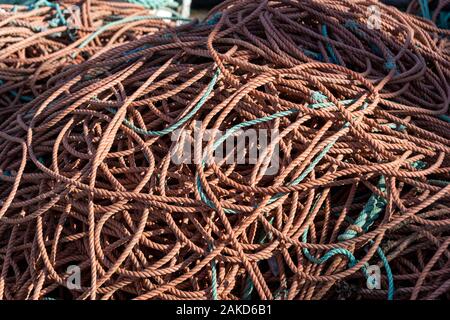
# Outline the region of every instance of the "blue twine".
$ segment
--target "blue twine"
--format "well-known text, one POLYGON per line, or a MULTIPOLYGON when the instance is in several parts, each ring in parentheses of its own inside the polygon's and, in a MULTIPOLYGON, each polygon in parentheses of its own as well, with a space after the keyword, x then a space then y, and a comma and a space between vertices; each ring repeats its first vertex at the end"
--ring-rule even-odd
MULTIPOLYGON (((24 96, 22 95, 18 98, 25 102, 29 102, 33 100, 33 97, 28 96, 24 96)), ((15 97, 17 97, 18 93, 15 91, 10 91, 11 94, 15 97)))
MULTIPOLYGON (((203 105, 207 99, 210 95, 217 81, 220 74, 220 70, 218 68, 212 79, 208 85, 205 93, 198 102, 192 110, 177 122, 162 130, 154 131, 148 131, 144 129, 137 127, 128 120, 124 118, 123 122, 126 126, 133 130, 137 133, 144 135, 153 136, 162 136, 171 133, 187 122, 191 118, 195 115, 195 114, 203 105)), ((117 110, 111 108, 107 108, 107 110, 113 113, 117 113, 117 110)))
POLYGON ((381 56, 382 54, 382 53, 380 49, 376 44, 372 43, 370 43, 369 46, 374 54, 379 55, 377 56, 381 56))
POLYGON ((155 10, 165 8, 176 8, 180 5, 175 1, 173 0, 125 0, 128 2, 133 4, 137 4, 149 9, 155 10))
MULTIPOLYGON (((365 39, 367 38, 367 37, 363 30, 362 31, 358 22, 352 19, 347 19, 344 25, 345 27, 351 31, 355 32, 357 35, 365 39)), ((372 43, 369 43, 370 48, 371 46, 372 51, 378 51, 377 55, 381 55, 381 52, 377 46, 372 43)))
MULTIPOLYGON (((388 281, 388 300, 393 300, 395 291, 394 280, 393 274, 386 256, 380 246, 377 249, 377 253, 379 256, 385 268, 388 281)), ((371 239, 370 243, 372 244, 374 243, 371 239)))
POLYGON ((345 27, 351 30, 356 31, 360 31, 359 28, 359 23, 352 19, 347 19, 345 23, 345 27))
MULTIPOLYGON (((37 9, 41 7, 47 7, 52 8, 56 10, 56 14, 53 18, 49 20, 48 25, 52 27, 64 26, 68 26, 68 23, 64 15, 66 11, 61 9, 60 5, 56 2, 51 2, 47 0, 17 0, 13 1, 1 0, 0 3, 15 4, 11 12, 17 12, 17 5, 21 5, 26 6, 29 11, 37 9)), ((44 27, 37 26, 33 26, 32 29, 37 32, 46 31, 47 29, 44 25, 44 27)), ((68 29, 67 31, 66 31, 71 39, 74 40, 75 36, 72 31, 68 29)), ((49 36, 61 36, 61 32, 56 32, 58 33, 49 34, 49 36)))
POLYGON ((32 10, 45 6, 52 8, 56 10, 56 16, 52 19, 49 21, 49 25, 53 27, 64 26, 62 25, 67 25, 67 22, 61 9, 58 3, 54 3, 47 0, 40 0, 36 1, 28 1, 29 5, 28 6, 28 10, 32 10))
POLYGON ((318 91, 313 91, 311 95, 311 99, 316 103, 321 103, 328 98, 327 97, 327 96, 322 93, 318 91))
MULTIPOLYGON (((379 216, 386 206, 387 202, 384 198, 376 194, 372 194, 357 218, 353 224, 361 228, 366 232, 367 232, 370 227, 379 216)), ((356 231, 351 229, 347 229, 344 233, 338 236, 338 241, 343 241, 348 240, 353 238, 357 235, 356 231)), ((386 191, 385 179, 384 176, 381 176, 378 183, 377 188, 382 192, 386 191)))
POLYGON ((27 6, 38 0, 1 0, 0 3, 5 4, 12 4, 15 8, 18 5, 27 6))
POLYGON ((442 11, 441 13, 440 11, 438 25, 441 28, 445 29, 449 29, 450 12, 448 11, 442 11))
POLYGON ((245 286, 243 292, 242 297, 241 295, 241 300, 249 300, 251 299, 251 295, 253 291, 254 287, 253 281, 252 281, 250 277, 247 277, 245 286))
POLYGON ((400 124, 390 123, 388 124, 387 125, 387 126, 394 130, 399 131, 404 131, 406 128, 406 126, 400 124))
MULTIPOLYGON (((306 257, 312 262, 316 264, 322 264, 331 258, 336 255, 341 255, 345 256, 348 260, 348 267, 350 268, 356 265, 358 261, 352 253, 348 250, 344 248, 335 248, 330 250, 326 253, 320 258, 317 258, 310 254, 309 250, 307 248, 303 248, 303 252, 306 257)), ((395 293, 394 278, 388 261, 381 247, 378 247, 376 250, 385 268, 388 281, 388 290, 387 299, 392 301, 395 293)), ((361 269, 366 279, 370 276, 367 271, 367 265, 362 265, 361 269)), ((307 241, 308 227, 302 235, 302 242, 306 243, 307 241)), ((373 245, 375 243, 371 240, 368 242, 373 245)))
MULTIPOLYGON (((21 96, 18 98, 25 102, 29 102, 33 100, 33 97, 27 96, 21 96)), ((18 94, 19 93, 14 90, 12 90, 8 92, 12 95, 14 96, 12 97, 17 97, 18 94)), ((4 82, 1 78, 0 80, 0 85, 3 85, 4 83, 4 82)))
MULTIPOLYGON (((352 221, 351 217, 346 217, 346 220, 353 224, 358 226, 366 232, 379 216, 386 206, 387 202, 384 198, 373 193, 355 221, 352 221)), ((346 249, 340 248, 330 250, 321 258, 317 258, 311 255, 305 247, 302 251, 311 262, 318 264, 322 264, 334 255, 339 254, 346 256, 349 261, 349 267, 353 266, 357 263, 353 254, 346 249)), ((377 247, 377 252, 385 268, 388 281, 388 300, 393 300, 395 290, 393 274, 388 261, 381 247, 377 247)), ((358 234, 353 229, 347 229, 344 233, 338 236, 338 240, 341 241, 349 240, 353 238, 358 234)), ((377 186, 380 191, 386 191, 386 185, 384 176, 381 176, 377 186)), ((427 164, 421 161, 416 161, 411 165, 417 169, 423 169, 427 164)), ((307 239, 308 227, 302 235, 302 241, 306 243, 307 239)), ((363 266, 362 270, 367 279, 368 276, 366 267, 363 266)), ((316 204, 315 203, 312 209, 314 209, 316 204)), ((370 244, 374 243, 371 239, 370 244)))
POLYGON ((316 60, 320 61, 324 61, 324 58, 322 54, 320 53, 315 52, 307 49, 302 49, 303 53, 307 56, 316 60))
POLYGON ((146 44, 141 47, 136 48, 128 51, 125 51, 123 54, 122 52, 122 56, 127 56, 144 50, 149 48, 151 47, 147 44, 146 44))
POLYGON ((429 7, 428 0, 419 0, 419 3, 421 11, 423 17, 429 20, 431 20, 431 16, 429 7))
MULTIPOLYGON (((312 262, 316 264, 322 264, 324 263, 331 258, 336 255, 341 255, 345 256, 349 260, 348 265, 350 268, 357 264, 357 261, 353 254, 348 250, 344 248, 335 248, 330 250, 322 256, 323 257, 318 258, 312 255, 311 254, 307 248, 303 248, 302 250, 305 256, 312 262)), ((305 243, 307 242, 307 238, 309 227, 308 227, 302 235, 302 242, 305 243)), ((363 271, 366 275, 366 268, 367 267, 363 266, 363 271)))
MULTIPOLYGON (((292 109, 280 112, 264 117, 253 120, 240 123, 230 129, 214 143, 212 151, 216 150, 230 135, 242 128, 265 122, 296 113, 300 110, 297 109, 292 109)), ((295 185, 301 182, 314 168, 332 147, 337 140, 335 139, 329 143, 310 164, 301 175, 289 184, 287 185, 295 185)), ((331 102, 323 102, 323 100, 327 97, 319 92, 313 92, 311 96, 313 100, 322 102, 310 105, 308 107, 313 109, 320 108, 324 108, 335 105, 331 102)), ((202 201, 213 209, 216 209, 213 203, 207 197, 203 190, 199 176, 197 174, 196 179, 196 186, 202 201)), ((274 202, 283 196, 285 194, 281 193, 276 195, 275 195, 269 200, 269 204, 274 202)), ((356 100, 351 99, 347 100, 342 100, 341 103, 345 105, 353 102, 356 100)), ((234 210, 225 208, 224 213, 236 214, 234 210)), ((364 103, 363 109, 367 108, 367 103, 364 103)), ((350 124, 346 123, 343 128, 348 126, 350 124)), ((203 160, 202 166, 206 165, 203 160)))
MULTIPOLYGON (((257 124, 262 123, 286 116, 292 114, 299 112, 296 108, 284 111, 280 112, 264 117, 248 121, 243 122, 234 126, 226 131, 226 133, 217 140, 215 142, 212 147, 212 151, 216 150, 226 139, 237 131, 243 128, 257 124)), ((196 178, 196 185, 202 201, 210 207, 216 209, 215 205, 208 198, 204 192, 202 187, 200 178, 197 173, 196 178)), ((224 209, 225 213, 236 213, 236 211, 229 209, 224 209)), ((206 166, 205 159, 202 162, 202 167, 206 166)))
MULTIPOLYGON (((330 55, 332 63, 337 64, 338 64, 338 60, 336 56, 334 51, 330 42, 327 42, 326 45, 326 47, 330 55)), ((326 25, 322 25, 321 31, 322 31, 323 36, 327 37, 328 39, 328 34, 326 25)))
MULTIPOLYGON (((356 32, 356 34, 364 38, 366 38, 363 31, 359 28, 359 24, 355 21, 352 19, 348 19, 345 23, 345 27, 350 30, 356 32)), ((392 55, 389 54, 384 65, 383 64, 384 69, 389 71, 397 67, 394 59, 392 55)), ((369 43, 369 46, 373 52, 374 53, 379 56, 383 55, 380 49, 377 45, 373 43, 369 43)))
MULTIPOLYGON (((212 275, 211 284, 211 291, 212 299, 215 300, 219 300, 218 298, 218 294, 217 273, 216 262, 214 258, 211 262, 211 277, 212 275)), ((209 248, 209 250, 212 251, 214 247, 210 243, 209 248)))
MULTIPOLYGON (((77 48, 83 48, 93 40, 99 35, 114 26, 131 22, 151 19, 156 20, 162 20, 167 19, 177 21, 181 21, 188 22, 192 20, 184 18, 178 16, 172 17, 162 17, 151 15, 146 16, 132 16, 128 17, 108 23, 104 25, 98 29, 82 42, 77 48)), ((73 58, 77 55, 72 55, 73 58)))
MULTIPOLYGON (((296 109, 291 109, 286 111, 280 112, 264 117, 240 123, 228 130, 226 134, 217 140, 213 145, 213 151, 233 133, 242 128, 289 115, 299 111, 296 109)), ((363 212, 365 216, 355 223, 362 224, 366 231, 378 216, 383 206, 382 197, 373 196, 363 212), (367 212, 370 208, 372 215, 367 216, 367 212)), ((330 250, 322 258, 314 258, 305 247, 303 251, 306 257, 315 263, 321 264, 335 255, 340 254, 346 256, 349 261, 349 267, 353 266, 358 262, 349 250, 342 248, 338 248, 330 250)), ((325 147, 300 176, 289 184, 294 185, 300 183, 314 168, 333 146, 337 139, 334 139, 325 147)), ((392 298, 394 290, 392 273, 387 260, 380 247, 376 249, 386 267, 386 271, 388 274, 389 284, 388 299, 392 298)), ((197 173, 196 178, 196 185, 202 201, 215 210, 214 204, 208 198, 204 192, 201 183, 200 178, 197 173)), ((317 104, 323 107, 331 104, 323 102, 327 97, 319 92, 314 92, 310 95, 313 101, 323 101, 317 104)), ((253 290, 253 282, 248 277, 244 290, 243 299, 249 299, 253 290)), ((307 238, 307 229, 302 236, 304 243, 307 238)), ((224 209, 225 213, 236 213, 234 210, 224 209)), ((367 270, 364 265, 362 269, 367 278, 367 270)), ((272 202, 284 194, 281 194, 273 197, 272 202)), ((384 183, 384 176, 380 184, 380 189, 384 183)), ((364 103, 363 109, 367 108, 368 104, 364 103)), ((348 122, 342 128, 350 126, 348 122)), ((205 161, 203 161, 202 166, 205 166, 205 161)), ((348 100, 349 103, 354 100, 348 100)))
POLYGON ((411 164, 414 168, 419 170, 423 169, 427 167, 427 163, 424 162, 419 160, 420 161, 415 161, 415 162, 411 164))

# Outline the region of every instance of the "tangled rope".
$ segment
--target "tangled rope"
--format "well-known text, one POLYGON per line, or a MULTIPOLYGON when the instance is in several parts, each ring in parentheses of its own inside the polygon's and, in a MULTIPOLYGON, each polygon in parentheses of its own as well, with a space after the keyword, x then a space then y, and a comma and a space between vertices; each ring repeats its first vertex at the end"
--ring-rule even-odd
MULTIPOLYGON (((432 299, 449 296, 450 192, 450 125, 448 108, 450 99, 450 57, 440 43, 449 33, 431 23, 375 1, 316 0, 227 1, 213 9, 205 21, 194 21, 167 28, 118 45, 110 45, 83 62, 64 67, 40 89, 30 86, 35 98, 20 105, 0 127, 0 266, 0 298, 13 299, 69 298, 78 299, 321 299, 332 298, 432 299), (226 160, 234 154, 228 150, 222 161, 211 161, 211 155, 223 147, 227 139, 241 133, 243 129, 272 130, 271 141, 254 164, 226 160), (172 158, 189 139, 188 131, 198 132, 192 143, 206 153, 193 155, 194 161, 177 163, 172 158), (75 265, 81 269, 81 287, 67 290, 68 268, 75 265), (377 264, 382 272, 379 290, 366 289, 374 278, 369 269, 377 264), (378 29, 368 22, 368 7, 378 5, 381 13, 378 29), (279 159, 275 174, 269 172, 269 159, 279 159), (210 129, 224 134, 204 140, 210 129)), ((245 145, 245 155, 251 152, 249 145, 245 145)))

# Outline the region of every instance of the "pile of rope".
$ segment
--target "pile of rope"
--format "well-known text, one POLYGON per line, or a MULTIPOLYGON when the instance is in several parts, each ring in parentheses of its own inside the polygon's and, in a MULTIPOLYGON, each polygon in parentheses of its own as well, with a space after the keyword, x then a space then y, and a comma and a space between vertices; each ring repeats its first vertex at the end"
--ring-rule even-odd
MULTIPOLYGON (((385 299, 448 298, 450 293, 450 117, 450 57, 440 43, 449 31, 376 1, 316 0, 268 0, 248 1, 229 0, 213 9, 205 21, 193 21, 105 49, 84 62, 65 67, 0 127, 0 267, 0 298, 13 299, 73 298, 78 299, 338 299, 380 298, 385 299), (211 155, 223 148, 225 141, 247 129, 275 132, 255 163, 228 161, 235 150, 226 150, 224 159, 212 162, 211 155), (193 161, 177 162, 173 158, 189 138, 189 131, 198 133, 192 143, 204 152, 194 151, 193 161), (79 267, 81 284, 66 290, 73 266, 79 267), (378 6, 380 17, 368 16, 369 6, 378 6), (222 133, 205 139, 211 128, 222 133), (274 173, 270 171, 272 159, 279 159, 274 173)), ((246 145, 243 153, 251 153, 252 146, 246 145)))
POLYGON ((150 11, 141 5, 119 2, 94 0, 81 2, 72 0, 61 2, 51 2, 44 0, 38 1, 25 1, 25 5, 0 4, 0 115, 5 118, 12 112, 17 110, 20 105, 30 101, 48 88, 52 86, 57 79, 53 77, 63 70, 66 66, 80 63, 97 54, 128 41, 135 40, 145 34, 152 34, 167 26, 175 25, 176 15, 170 16, 166 19, 156 16, 157 11, 150 11))

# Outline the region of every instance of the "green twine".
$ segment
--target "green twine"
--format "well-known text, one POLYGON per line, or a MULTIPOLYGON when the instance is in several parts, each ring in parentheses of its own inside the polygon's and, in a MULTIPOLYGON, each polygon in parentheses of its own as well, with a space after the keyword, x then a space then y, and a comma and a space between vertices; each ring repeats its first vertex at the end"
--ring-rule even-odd
POLYGON ((450 181, 441 180, 433 179, 429 179, 428 182, 441 186, 445 186, 444 187, 450 184, 450 181))
MULTIPOLYGON (((211 291, 212 299, 215 300, 219 300, 218 295, 217 273, 216 262, 214 258, 211 262, 211 291)), ((209 250, 212 251, 214 247, 210 243, 209 247, 209 250)))
MULTIPOLYGON (((254 286, 252 279, 248 276, 246 280, 246 282, 243 293, 241 297, 242 300, 250 300, 252 292, 253 292, 254 286)), ((259 243, 261 244, 265 243, 265 241, 268 235, 264 233, 261 232, 263 230, 260 230, 260 233, 261 233, 259 243)), ((272 257, 268 260, 269 266, 271 266, 271 259, 274 257, 272 257)), ((272 217, 269 222, 271 225, 273 222, 274 218, 272 217)))
MULTIPOLYGON (((27 96, 22 96, 22 95, 18 98, 25 102, 29 102, 33 100, 33 97, 27 96)), ((19 93, 14 90, 12 90, 8 92, 12 95, 14 96, 12 97, 17 97, 18 94, 19 93)), ((0 85, 3 85, 4 83, 4 81, 0 79, 0 85)))
MULTIPOLYGON (((338 64, 338 60, 330 42, 327 42, 326 45, 327 50, 329 53, 333 64, 338 64)), ((321 29, 322 33, 322 35, 328 38, 328 34, 326 25, 322 25, 321 29)))
MULTIPOLYGON (((355 221, 350 223, 358 226, 367 232, 370 227, 379 216, 386 206, 387 202, 384 198, 373 193, 355 221)), ((349 261, 349 267, 353 266, 357 263, 355 258, 351 252, 343 248, 330 249, 325 255, 320 258, 316 258, 310 254, 308 249, 304 248, 303 252, 310 261, 317 264, 321 264, 327 261, 328 259, 337 254, 343 255, 347 257, 349 261)), ((381 248, 382 247, 378 247, 377 252, 385 268, 388 280, 388 300, 393 300, 395 289, 393 275, 388 261, 381 248)), ((347 229, 344 233, 338 236, 338 240, 341 241, 349 240, 353 238, 357 235, 357 232, 351 229, 347 229)), ((377 186, 380 191, 384 192, 386 189, 386 185, 384 176, 381 176, 377 186)), ((414 168, 420 169, 427 165, 421 161, 416 161, 413 165, 414 168)), ((302 236, 302 241, 306 243, 308 230, 306 229, 302 236)), ((366 267, 363 267, 362 270, 367 279, 368 276, 366 267)), ((346 218, 351 221, 351 218, 347 217, 346 218)))
MULTIPOLYGON (((379 256, 385 268, 388 281, 388 300, 393 300, 394 298, 395 287, 394 286, 394 279, 393 274, 386 256, 380 246, 377 249, 377 253, 379 256)), ((374 243, 371 239, 370 243, 374 245, 374 243)))
MULTIPOLYGON (((162 136, 171 133, 177 129, 184 124, 195 115, 195 114, 203 105, 206 101, 210 95, 217 81, 220 74, 220 69, 217 69, 204 94, 192 110, 177 122, 162 130, 154 131, 148 131, 144 129, 137 127, 128 120, 124 118, 123 122, 126 126, 133 130, 137 133, 144 135, 155 136, 162 136)), ((107 108, 107 110, 113 113, 117 113, 117 110, 111 108, 107 108)))
MULTIPOLYGON (((309 250, 307 248, 303 248, 303 252, 306 257, 312 262, 316 264, 322 264, 331 258, 336 255, 341 255, 345 256, 348 260, 348 267, 350 268, 356 265, 358 261, 350 251, 344 248, 335 248, 330 250, 326 253, 320 258, 317 258, 310 254, 309 250)), ((376 250, 385 268, 388 281, 388 291, 387 300, 393 300, 395 290, 393 274, 388 261, 381 247, 378 247, 376 250)), ((367 271, 367 265, 363 265, 361 269, 366 279, 370 276, 367 271)), ((307 242, 308 227, 302 235, 302 242, 305 243, 307 242)), ((371 240, 368 242, 373 245, 375 243, 371 240)))
MULTIPOLYGON (((240 123, 227 130, 225 134, 218 139, 213 145, 212 151, 216 150, 228 137, 240 129, 257 124, 270 121, 279 118, 300 112, 298 109, 289 109, 289 110, 278 112, 268 116, 240 123)), ((301 182, 314 168, 332 147, 337 140, 336 138, 327 145, 311 163, 300 176, 290 183, 289 185, 295 185, 301 182)), ((207 197, 203 190, 199 176, 197 174, 196 181, 196 185, 202 201, 210 207, 215 209, 214 205, 207 197)), ((335 105, 330 102, 320 102, 309 105, 308 107, 313 109, 329 107, 335 105)), ((316 101, 322 101, 327 97, 317 92, 312 94, 312 99, 316 101)), ((269 204, 272 203, 283 196, 285 194, 278 194, 269 199, 269 204)), ((346 105, 356 101, 352 99, 340 101, 342 104, 346 105)), ((236 213, 233 209, 223 209, 227 213, 236 213)), ((204 160, 201 166, 205 165, 204 160)), ((366 103, 363 108, 367 107, 366 103)), ((344 127, 348 126, 347 122, 344 127)))
MULTIPOLYGON (((115 26, 132 22, 146 20, 163 20, 168 19, 168 20, 188 22, 192 20, 184 18, 178 16, 170 17, 162 17, 151 15, 146 16, 133 16, 124 18, 116 21, 110 22, 104 25, 98 29, 82 42, 77 48, 83 48, 98 36, 107 30, 115 26)), ((72 55, 73 58, 77 55, 72 55)))
POLYGON ((448 11, 443 11, 439 13, 438 27, 446 29, 448 29, 450 28, 449 24, 450 16, 450 12, 448 11))

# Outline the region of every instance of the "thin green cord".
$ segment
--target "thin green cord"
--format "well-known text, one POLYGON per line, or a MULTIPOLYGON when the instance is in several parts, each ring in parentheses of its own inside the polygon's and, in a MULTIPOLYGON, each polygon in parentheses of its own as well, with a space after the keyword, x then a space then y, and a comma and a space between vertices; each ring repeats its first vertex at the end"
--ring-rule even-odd
MULTIPOLYGON (((280 112, 264 117, 240 123, 227 130, 225 134, 218 139, 213 145, 212 151, 216 150, 230 135, 242 128, 269 121, 299 112, 297 108, 280 112)), ((337 140, 337 139, 329 143, 312 162, 300 176, 288 185, 294 185, 300 183, 314 168, 332 147, 337 140)), ((207 197, 203 190, 199 176, 197 174, 196 183, 202 201, 210 207, 215 209, 214 205, 207 197)), ((322 102, 309 105, 309 107, 314 109, 332 106, 335 104, 328 102, 322 102)), ((272 203, 284 195, 285 194, 279 194, 274 196, 269 200, 269 204, 272 203)), ((342 104, 346 105, 356 100, 350 99, 341 101, 342 104)), ((223 209, 227 213, 236 213, 233 209, 223 209)), ((202 167, 205 163, 203 160, 202 167)))
MULTIPOLYGON (((33 100, 33 97, 27 96, 20 96, 19 99, 23 100, 25 102, 29 102, 33 100)), ((15 97, 17 97, 18 94, 19 93, 13 90, 12 90, 8 92, 15 97)), ((3 85, 4 83, 4 81, 0 79, 0 85, 3 85)))
POLYGON ((111 22, 104 25, 98 29, 82 42, 78 47, 79 49, 83 48, 93 40, 99 35, 109 29, 115 26, 131 22, 145 20, 163 20, 167 19, 169 20, 189 22, 192 19, 188 19, 180 17, 162 17, 151 15, 147 15, 149 16, 135 16, 123 18, 123 19, 111 22))
MULTIPOLYGON (((247 276, 246 283, 244 288, 243 293, 241 297, 242 300, 250 300, 252 292, 253 292, 254 286, 253 282, 250 276, 247 276)), ((261 234, 259 238, 260 238, 259 243, 261 244, 265 243, 265 241, 268 235, 263 233, 264 234, 261 234)), ((272 217, 269 222, 271 225, 273 222, 274 218, 272 217)))
MULTIPOLYGON (((262 122, 270 121, 277 117, 283 117, 299 111, 296 109, 292 109, 283 112, 279 112, 269 116, 241 123, 228 130, 226 134, 216 141, 213 145, 213 150, 214 150, 233 133, 244 127, 253 125, 262 122)), ((337 137, 325 147, 300 176, 288 185, 295 185, 301 182, 314 168, 333 146, 337 140, 337 137)), ((313 108, 330 106, 334 104, 323 102, 327 97, 322 94, 315 91, 312 95, 312 99, 316 101, 321 101, 321 102, 311 105, 313 108)), ((248 278, 244 290, 243 299, 247 300, 250 296, 253 289, 254 285, 250 278, 248 278)), ((214 206, 210 200, 206 196, 201 188, 201 182, 197 174, 197 187, 202 200, 210 206, 214 206)), ((273 202, 283 195, 278 195, 271 198, 269 203, 273 202)), ((367 103, 364 104, 363 110, 367 107, 367 103)), ((347 103, 355 100, 348 100, 347 103)), ((343 128, 349 125, 346 123, 343 128)), ((336 253, 332 253, 333 256, 336 253)))
MULTIPOLYGON (((384 209, 387 203, 384 198, 376 194, 372 194, 357 218, 353 223, 355 225, 362 228, 366 233, 370 227, 384 209)), ((358 233, 354 230, 349 228, 342 234, 338 236, 338 241, 343 241, 348 240, 354 238, 358 233)), ((384 176, 381 176, 378 183, 377 188, 382 192, 386 191, 385 179, 384 176)))
POLYGON ((441 13, 440 11, 438 25, 441 28, 445 29, 449 29, 450 12, 448 11, 442 11, 441 13))
MULTIPOLYGON (((361 37, 366 40, 367 40, 367 36, 365 34, 360 28, 358 22, 352 19, 348 19, 345 23, 345 27, 350 30, 354 32, 361 37)), ((396 68, 396 63, 392 53, 389 52, 385 62, 383 65, 384 69, 388 71, 392 70, 392 69, 396 68)), ((370 42, 369 45, 374 53, 379 56, 381 56, 382 52, 375 43, 370 42)))
MULTIPOLYGON (((386 205, 386 200, 377 195, 372 195, 359 215, 355 222, 351 223, 359 226, 366 232, 384 209, 386 205)), ((349 260, 349 267, 353 266, 356 259, 348 250, 343 248, 331 249, 321 258, 316 258, 312 256, 306 248, 304 248, 303 252, 310 261, 317 264, 321 264, 336 254, 340 254, 346 256, 349 260)), ((377 251, 385 267, 388 279, 388 300, 392 300, 394 295, 395 290, 393 276, 388 262, 381 248, 378 246, 377 251)), ((342 234, 338 236, 338 240, 342 241, 354 238, 358 234, 353 230, 348 229, 342 234)), ((381 191, 385 191, 385 179, 382 175, 378 183, 378 187, 381 191)), ((308 229, 306 229, 302 236, 303 242, 307 242, 307 235, 308 229)), ((415 167, 421 167, 422 163, 415 163, 415 167)), ((362 270, 367 278, 367 272, 364 267, 362 270)))
MULTIPOLYGON (((214 300, 219 300, 218 293, 217 274, 216 262, 214 258, 211 262, 211 290, 212 288, 211 292, 212 298, 214 300)), ((214 247, 210 243, 209 247, 209 250, 212 251, 214 247)))
POLYGON ((441 180, 435 179, 429 179, 428 182, 438 185, 442 186, 446 186, 450 184, 450 181, 441 180))

